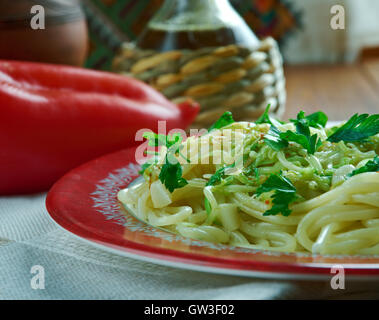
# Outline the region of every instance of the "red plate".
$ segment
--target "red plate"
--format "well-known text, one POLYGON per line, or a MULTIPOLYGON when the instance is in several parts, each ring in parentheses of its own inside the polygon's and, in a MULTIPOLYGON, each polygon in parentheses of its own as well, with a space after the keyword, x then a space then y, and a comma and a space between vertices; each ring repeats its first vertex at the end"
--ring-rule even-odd
POLYGON ((68 231, 91 244, 114 253, 159 264, 195 270, 244 276, 251 276, 294 279, 320 279, 332 277, 331 268, 341 266, 345 267, 345 273, 349 278, 370 279, 379 279, 379 256, 325 256, 296 253, 282 253, 242 248, 190 239, 155 228, 148 225, 122 210, 117 200, 117 194, 119 190, 126 187, 138 177, 139 166, 135 163, 135 148, 107 155, 78 167, 67 174, 54 185, 48 195, 46 202, 47 209, 54 221, 68 231))

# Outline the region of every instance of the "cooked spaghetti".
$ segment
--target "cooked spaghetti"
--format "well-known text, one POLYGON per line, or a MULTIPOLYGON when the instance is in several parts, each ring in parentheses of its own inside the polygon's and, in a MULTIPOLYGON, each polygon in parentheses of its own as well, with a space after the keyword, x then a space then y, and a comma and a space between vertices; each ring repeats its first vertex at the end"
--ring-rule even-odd
POLYGON ((268 110, 257 122, 234 122, 230 114, 226 114, 203 136, 192 136, 183 142, 178 136, 146 135, 151 146, 161 146, 154 156, 142 166, 144 181, 118 193, 119 201, 132 211, 136 217, 150 224, 190 238, 248 248, 289 252, 307 252, 323 254, 379 254, 379 115, 355 115, 342 126, 326 129, 327 116, 321 112, 307 116, 302 112, 291 122, 283 123, 269 117, 268 110))

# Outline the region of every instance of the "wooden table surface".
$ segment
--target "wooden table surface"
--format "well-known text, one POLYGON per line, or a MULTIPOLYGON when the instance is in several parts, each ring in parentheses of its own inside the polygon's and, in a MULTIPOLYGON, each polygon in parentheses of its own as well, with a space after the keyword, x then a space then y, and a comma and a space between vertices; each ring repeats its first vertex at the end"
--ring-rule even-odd
POLYGON ((285 69, 287 96, 286 110, 282 120, 295 117, 299 110, 303 110, 307 113, 322 110, 328 114, 330 120, 344 120, 356 113, 379 113, 379 59, 372 59, 355 65, 303 66, 286 66, 285 69))

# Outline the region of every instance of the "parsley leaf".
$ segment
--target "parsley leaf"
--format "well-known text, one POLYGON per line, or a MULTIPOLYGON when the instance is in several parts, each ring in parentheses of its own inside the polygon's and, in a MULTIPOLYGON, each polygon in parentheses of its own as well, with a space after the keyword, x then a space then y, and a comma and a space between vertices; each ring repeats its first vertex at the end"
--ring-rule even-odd
POLYGON ((255 122, 256 124, 260 124, 267 123, 272 124, 272 123, 269 116, 270 104, 268 104, 264 112, 255 122))
POLYGON ((371 136, 375 135, 379 133, 379 114, 369 116, 368 114, 360 114, 362 115, 355 114, 342 126, 329 136, 327 140, 331 142, 340 142, 338 141, 352 142, 364 140, 371 136))
POLYGON ((295 142, 301 145, 307 150, 309 154, 314 154, 317 149, 321 146, 322 142, 320 138, 318 138, 317 134, 311 135, 310 126, 317 126, 321 125, 326 124, 325 118, 322 113, 312 114, 311 113, 310 118, 305 117, 303 110, 297 116, 297 120, 292 120, 295 124, 296 132, 289 130, 282 132, 277 128, 275 126, 271 125, 269 132, 265 136, 264 140, 270 147, 277 151, 288 146, 289 142, 295 142))
POLYGON ((206 184, 206 186, 211 186, 215 185, 221 181, 226 176, 225 171, 230 168, 233 168, 235 165, 235 163, 231 164, 233 165, 225 166, 223 167, 218 169, 210 178, 206 184))
MULTIPOLYGON (((184 187, 188 183, 182 176, 182 168, 180 162, 172 156, 179 152, 180 154, 180 144, 182 140, 182 137, 180 133, 175 133, 172 135, 168 135, 158 134, 150 132, 144 132, 143 137, 149 140, 148 145, 155 147, 162 146, 166 146, 168 150, 165 158, 165 162, 162 167, 159 176, 160 180, 171 193, 176 189, 184 187)), ((141 167, 140 173, 142 173, 149 167, 154 163, 156 158, 152 158, 152 162, 150 159, 145 163, 141 167)))
POLYGON ((378 172, 379 170, 379 157, 377 156, 372 160, 368 161, 365 165, 351 172, 348 176, 351 177, 355 175, 367 172, 378 172))
POLYGON ((264 216, 272 215, 276 215, 280 213, 284 216, 288 216, 291 214, 291 210, 289 208, 289 204, 293 202, 297 199, 296 189, 289 179, 285 178, 280 171, 279 175, 272 174, 257 190, 256 194, 258 196, 266 192, 275 191, 271 198, 273 199, 273 204, 272 208, 263 213, 264 216))
POLYGON ((269 111, 271 106, 272 105, 268 104, 264 112, 255 122, 256 124, 260 124, 269 123, 267 124, 275 125, 275 123, 285 124, 286 123, 278 119, 272 118, 271 119, 269 111))
POLYGON ((206 184, 206 186, 209 186, 214 185, 220 182, 225 176, 225 167, 221 167, 223 168, 218 169, 210 178, 206 184))
POLYGON ((320 111, 310 114, 306 117, 304 111, 300 111, 297 115, 297 119, 291 119, 290 121, 295 123, 296 124, 301 120, 309 126, 317 128, 321 127, 325 127, 326 123, 327 125, 328 118, 326 114, 320 111))
POLYGON ((273 125, 271 125, 269 130, 267 134, 265 135, 264 140, 271 148, 277 151, 278 151, 288 146, 288 141, 282 138, 281 136, 282 132, 277 128, 273 125))
POLYGON ((275 193, 273 197, 273 204, 272 208, 266 211, 263 215, 265 216, 272 215, 276 215, 280 213, 284 216, 288 216, 290 215, 292 211, 288 208, 289 203, 293 202, 297 198, 296 194, 292 193, 276 192, 275 193))
POLYGON ((246 168, 245 169, 245 175, 250 176, 254 176, 256 180, 258 180, 260 175, 259 172, 258 168, 256 167, 252 164, 246 168))
POLYGON ((182 167, 178 159, 174 155, 180 153, 180 147, 179 143, 176 143, 170 147, 167 151, 165 158, 165 162, 161 169, 159 176, 160 180, 171 193, 176 189, 181 188, 188 184, 187 180, 182 177, 182 167))
POLYGON ((171 193, 176 189, 181 188, 188 184, 188 182, 183 178, 182 177, 182 168, 180 163, 178 161, 176 164, 172 164, 167 161, 167 156, 166 158, 166 163, 162 166, 161 171, 159 175, 159 178, 161 181, 165 186, 171 193))
POLYGON ((317 149, 321 146, 322 142, 320 138, 318 138, 317 134, 311 135, 308 121, 304 119, 301 119, 296 122, 296 132, 291 131, 289 130, 285 132, 280 134, 280 137, 285 140, 295 142, 301 145, 307 150, 309 154, 314 154, 317 149))
POLYGON ((228 125, 235 122, 230 111, 227 111, 208 129, 208 132, 213 131, 211 130, 219 129, 228 125))

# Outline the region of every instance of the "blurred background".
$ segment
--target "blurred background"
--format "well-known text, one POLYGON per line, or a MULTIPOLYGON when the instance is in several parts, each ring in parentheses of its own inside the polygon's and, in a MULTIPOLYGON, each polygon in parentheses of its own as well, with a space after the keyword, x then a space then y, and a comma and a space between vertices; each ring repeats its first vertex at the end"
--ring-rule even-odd
MULTIPOLYGON (((293 116, 300 108, 309 112, 325 108, 335 120, 344 119, 356 111, 377 113, 379 108, 379 18, 379 1, 365 0, 307 0, 230 0, 231 5, 260 40, 270 37, 274 38, 284 63, 285 90, 282 86, 281 61, 275 64, 276 56, 267 48, 267 44, 262 44, 259 50, 267 53, 266 61, 272 67, 268 72, 274 75, 273 80, 266 77, 262 83, 268 83, 277 90, 259 91, 254 97, 261 96, 260 104, 267 103, 268 96, 274 97, 278 106, 286 104, 286 108, 278 113, 285 118, 293 116), (330 22, 336 14, 331 12, 331 8, 336 5, 342 6, 344 15, 343 28, 333 29, 330 22), (284 89, 287 95, 281 94, 284 89)), ((149 22, 163 4, 163 0, 0 0, 0 58, 49 62, 81 66, 94 69, 115 71, 130 74, 124 62, 128 59, 128 52, 124 47, 141 37, 149 22), (29 9, 34 5, 41 5, 45 10, 46 28, 42 30, 31 30, 29 21, 33 16, 29 9), (119 61, 115 70, 115 59, 121 55, 125 60, 119 61)), ((154 86, 155 82, 150 78, 145 81, 154 86)), ((180 98, 182 94, 176 94, 169 98, 180 98)), ((176 1, 167 1, 167 6, 172 5, 176 1)), ((177 1, 182 7, 186 1, 177 1)), ((146 56, 144 51, 142 58, 146 56)))
MULTIPOLYGON (((306 1, 298 0, 230 0, 231 4, 241 15, 259 38, 271 36, 277 40, 281 49, 285 62, 292 64, 307 63, 324 63, 353 62, 372 53, 378 53, 379 43, 379 2, 367 0, 356 1, 352 0, 310 0, 306 1), (345 30, 332 30, 330 24, 332 15, 330 11, 331 7, 336 4, 341 5, 345 8, 345 30)), ((135 40, 142 31, 148 21, 162 4, 164 0, 83 0, 84 9, 88 18, 90 29, 91 49, 86 65, 90 67, 107 69, 121 41, 128 41, 135 40)))

